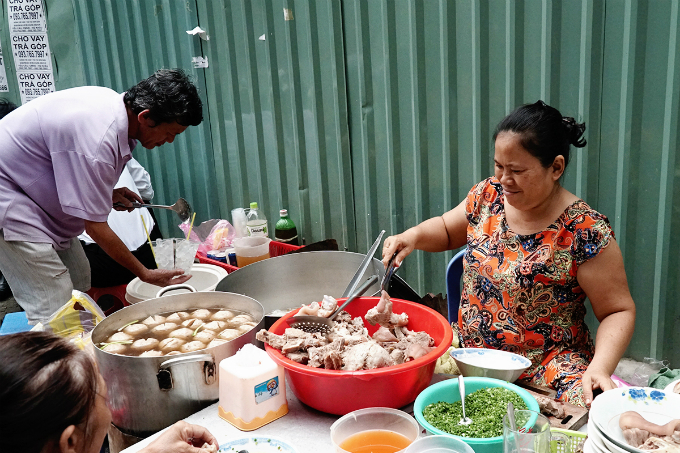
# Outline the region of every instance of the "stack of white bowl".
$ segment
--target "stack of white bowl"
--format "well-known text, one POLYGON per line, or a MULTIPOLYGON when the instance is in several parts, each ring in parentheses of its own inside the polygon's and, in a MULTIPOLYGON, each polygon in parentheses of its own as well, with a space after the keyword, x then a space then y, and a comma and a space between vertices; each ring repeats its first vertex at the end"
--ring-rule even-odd
POLYGON ((628 445, 619 426, 619 418, 624 412, 633 411, 637 412, 649 421, 661 425, 680 417, 680 395, 668 391, 642 387, 616 388, 605 392, 594 399, 590 410, 588 428, 588 438, 584 446, 584 453, 649 453, 649 450, 644 450, 628 445))

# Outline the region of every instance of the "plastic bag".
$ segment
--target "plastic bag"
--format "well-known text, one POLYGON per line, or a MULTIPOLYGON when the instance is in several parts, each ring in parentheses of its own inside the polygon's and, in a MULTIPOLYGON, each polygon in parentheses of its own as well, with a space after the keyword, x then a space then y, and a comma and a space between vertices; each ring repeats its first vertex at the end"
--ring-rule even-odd
POLYGON ((659 372, 663 368, 668 366, 669 362, 657 360, 653 358, 646 357, 641 365, 636 368, 630 380, 630 384, 634 386, 646 387, 648 384, 650 376, 659 372))
MULTIPOLYGON (((235 228, 226 220, 218 220, 212 219, 192 228, 190 240, 201 242, 197 252, 204 254, 214 250, 223 251, 230 247, 235 236, 235 228)), ((178 226, 186 235, 189 231, 190 225, 184 222, 178 226)))
POLYGON ((42 326, 44 331, 50 331, 64 338, 68 339, 75 344, 81 349, 85 349, 91 342, 91 333, 95 326, 104 319, 106 315, 101 309, 87 294, 74 290, 72 293, 72 298, 64 305, 54 313, 50 317, 46 323, 42 326))

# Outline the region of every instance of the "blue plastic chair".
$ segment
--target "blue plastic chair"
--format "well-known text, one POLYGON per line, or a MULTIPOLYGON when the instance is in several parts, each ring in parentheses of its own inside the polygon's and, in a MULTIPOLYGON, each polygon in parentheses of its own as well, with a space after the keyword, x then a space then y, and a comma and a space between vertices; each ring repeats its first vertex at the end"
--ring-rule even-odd
POLYGON ((458 320, 458 312, 461 294, 461 287, 460 282, 463 272, 463 258, 468 248, 462 248, 450 261, 447 267, 446 274, 446 284, 448 308, 448 319, 450 323, 457 322, 458 320))

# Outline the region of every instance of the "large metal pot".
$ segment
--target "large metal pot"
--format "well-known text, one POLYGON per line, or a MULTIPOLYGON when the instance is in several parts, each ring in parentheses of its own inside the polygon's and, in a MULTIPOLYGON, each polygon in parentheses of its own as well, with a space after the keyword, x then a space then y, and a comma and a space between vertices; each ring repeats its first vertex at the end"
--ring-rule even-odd
POLYGON ((218 400, 218 373, 220 360, 235 354, 246 342, 262 346, 254 337, 264 324, 264 310, 261 304, 252 298, 238 294, 219 292, 197 292, 188 294, 178 294, 150 299, 125 308, 112 314, 96 326, 92 333, 92 340, 95 345, 103 342, 125 324, 157 314, 203 308, 217 308, 237 310, 250 313, 259 324, 245 334, 224 344, 192 353, 186 353, 168 357, 133 357, 113 354, 94 348, 99 370, 107 384, 113 424, 126 433, 141 437, 146 437, 194 413, 218 400))
MULTIPOLYGON (((324 295, 340 298, 366 255, 356 253, 337 251, 320 251, 284 255, 264 260, 248 265, 229 274, 218 283, 215 290, 247 295, 259 301, 264 308, 269 319, 272 312, 279 311, 287 312, 302 305, 322 300, 324 295)), ((380 260, 373 258, 361 279, 360 284, 374 274, 379 276, 379 282, 384 274, 384 266, 380 260)), ((379 291, 380 283, 375 283, 364 294, 369 297, 379 291)), ((278 319, 282 313, 272 316, 278 319)), ((274 322, 267 319, 268 326, 274 322)))

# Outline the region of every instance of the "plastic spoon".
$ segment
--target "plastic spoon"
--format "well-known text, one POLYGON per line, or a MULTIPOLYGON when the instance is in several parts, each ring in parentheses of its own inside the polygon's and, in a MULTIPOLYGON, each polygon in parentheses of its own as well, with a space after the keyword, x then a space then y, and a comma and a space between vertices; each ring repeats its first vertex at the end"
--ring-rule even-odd
POLYGON ((514 413, 515 411, 512 402, 508 403, 507 411, 508 423, 510 424, 510 428, 512 432, 513 438, 518 451, 519 451, 519 443, 517 435, 515 415, 514 413))
POLYGON ((468 425, 472 423, 472 420, 466 416, 465 409, 465 387, 463 375, 459 375, 458 378, 459 388, 462 407, 463 414, 463 418, 459 421, 458 425, 468 425))

